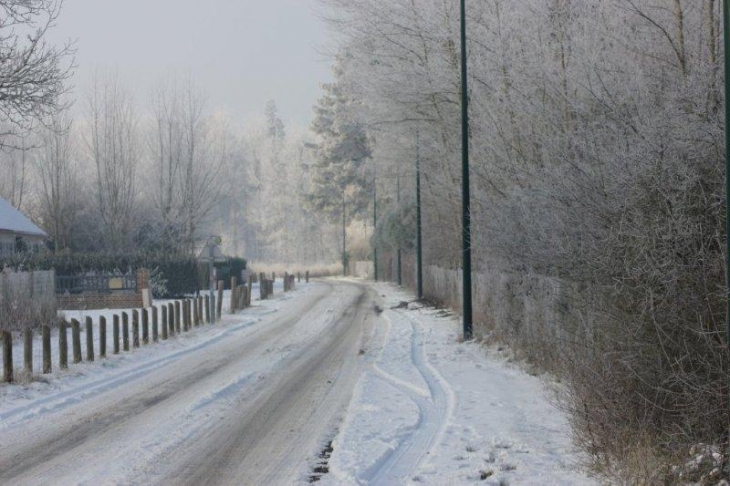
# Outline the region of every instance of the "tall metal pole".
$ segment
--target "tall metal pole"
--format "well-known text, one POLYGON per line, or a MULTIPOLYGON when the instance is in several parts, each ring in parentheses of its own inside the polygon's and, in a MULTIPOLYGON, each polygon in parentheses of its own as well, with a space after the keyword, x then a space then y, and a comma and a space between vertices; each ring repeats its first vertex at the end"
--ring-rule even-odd
MULTIPOLYGON (((401 258, 402 254, 400 244, 397 251, 397 282, 399 286, 402 286, 402 267, 401 258)), ((396 172, 397 192, 397 198, 398 208, 400 211, 400 174, 396 172)))
MULTIPOLYGON (((730 346, 730 109, 728 106, 730 99, 730 0, 723 0, 723 7, 724 54, 725 82, 725 139, 726 147, 725 162, 726 178, 725 182, 726 186, 726 287, 726 345, 730 346)), ((726 474, 730 466, 730 462, 727 458, 730 454, 730 427, 727 431, 726 451, 725 452, 726 474)), ((730 383, 727 383, 728 387, 727 393, 730 393, 730 383)))
MULTIPOLYGON (((209 301, 211 304, 214 300, 214 293, 215 281, 216 281, 214 273, 214 258, 215 256, 213 243, 211 242, 209 237, 208 243, 209 251, 209 301)), ((211 324, 215 323, 215 312, 211 312, 210 316, 211 324)))
POLYGON ((345 196, 343 192, 342 203, 342 256, 343 272, 343 276, 347 276, 347 267, 346 244, 346 209, 345 196))
POLYGON ((374 281, 377 282, 378 280, 378 271, 377 248, 377 167, 374 161, 374 169, 373 192, 373 226, 374 230, 373 243, 373 252, 374 274, 374 281))
POLYGON ((417 128, 416 135, 416 203, 417 217, 416 221, 417 231, 417 294, 419 300, 423 298, 423 265, 422 242, 422 230, 421 207, 421 181, 420 158, 420 141, 419 132, 417 128))
POLYGON ((472 308, 471 257, 471 229, 470 206, 469 159, 469 134, 467 56, 466 33, 466 9, 465 0, 460 0, 461 28, 461 84, 462 118, 462 237, 463 265, 462 269, 463 291, 463 302, 462 306, 463 318, 463 339, 467 341, 473 339, 472 308))

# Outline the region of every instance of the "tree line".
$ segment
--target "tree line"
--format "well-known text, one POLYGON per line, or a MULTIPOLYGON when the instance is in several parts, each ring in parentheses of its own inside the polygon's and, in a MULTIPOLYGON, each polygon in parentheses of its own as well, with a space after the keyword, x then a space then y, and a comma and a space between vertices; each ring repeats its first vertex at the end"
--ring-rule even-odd
MULTIPOLYGON (((718 448, 727 443, 727 396, 728 352, 723 340, 726 298, 725 277, 724 111, 721 8, 720 0, 542 0, 535 2, 467 1, 472 168, 472 250, 476 271, 552 278, 570 290, 556 336, 527 358, 562 376, 568 384, 561 403, 570 412, 576 437, 597 470, 633 481, 657 482, 678 477, 668 464, 680 464, 699 443, 718 448)), ((348 100, 349 114, 366 128, 370 145, 368 157, 385 223, 408 218, 403 203, 394 205, 395 177, 400 177, 410 201, 417 139, 423 163, 423 223, 425 264, 454 269, 460 265, 460 82, 459 1, 321 0, 322 13, 336 34, 335 86, 348 100)), ((516 345, 532 338, 523 328, 483 318, 477 333, 482 336, 499 335, 516 345)), ((413 241, 412 226, 379 230, 378 244, 397 242, 405 229, 413 241)))

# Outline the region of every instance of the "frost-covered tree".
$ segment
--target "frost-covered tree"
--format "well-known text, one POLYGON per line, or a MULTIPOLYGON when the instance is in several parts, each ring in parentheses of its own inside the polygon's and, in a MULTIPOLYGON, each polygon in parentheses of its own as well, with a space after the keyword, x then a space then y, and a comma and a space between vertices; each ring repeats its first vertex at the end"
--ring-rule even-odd
POLYGON ((67 90, 65 83, 72 74, 73 62, 73 47, 71 43, 55 46, 47 42, 48 34, 58 19, 63 2, 59 0, 0 0, 0 118, 4 128, 0 130, 0 145, 12 144, 18 140, 8 135, 21 135, 31 129, 32 125, 64 110, 69 105, 62 99, 67 90))
POLYGON ((324 93, 315 106, 315 117, 310 128, 319 137, 319 143, 313 145, 315 161, 312 167, 312 185, 308 200, 310 207, 342 222, 343 244, 342 248, 343 270, 347 270, 346 227, 354 219, 363 216, 363 211, 370 205, 371 193, 371 180, 365 172, 365 164, 371 154, 370 145, 364 123, 358 116, 355 106, 357 102, 347 96, 339 82, 322 85, 324 93))
MULTIPOLYGON (((724 144, 721 5, 719 0, 543 0, 532 2, 489 0, 467 3, 471 111, 473 259, 477 272, 508 274, 515 282, 533 276, 559 282, 568 297, 555 336, 530 335, 516 316, 513 324, 496 321, 487 307, 482 329, 542 351, 530 355, 535 361, 557 363, 570 384, 568 404, 580 439, 599 466, 620 464, 627 456, 648 450, 660 457, 678 457, 695 443, 721 443, 729 420, 724 389, 729 351, 721 344, 726 302, 723 168, 724 144)), ((459 2, 394 0, 323 0, 346 57, 337 58, 346 95, 358 97, 357 112, 378 142, 371 149, 380 166, 403 157, 403 140, 411 140, 414 125, 420 127, 424 182, 424 240, 427 265, 453 268, 459 264, 460 143, 459 2)))

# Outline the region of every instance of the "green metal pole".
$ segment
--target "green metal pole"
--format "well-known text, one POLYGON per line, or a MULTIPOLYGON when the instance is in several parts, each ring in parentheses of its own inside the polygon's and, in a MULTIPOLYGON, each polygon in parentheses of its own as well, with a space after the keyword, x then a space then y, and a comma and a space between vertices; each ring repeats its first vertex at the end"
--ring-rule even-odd
POLYGON ((461 30, 461 90, 462 112, 462 222, 463 294, 463 339, 467 341, 473 339, 472 308, 471 257, 471 229, 470 206, 469 159, 469 128, 468 105, 468 86, 466 28, 466 9, 465 0, 460 0, 461 30))
MULTIPOLYGON (((402 254, 400 244, 397 251, 397 282, 399 286, 402 286, 402 267, 401 258, 402 254)), ((397 190, 397 198, 398 208, 400 211, 400 174, 398 173, 396 174, 397 190)))
POLYGON ((343 276, 347 276, 347 267, 346 244, 346 208, 345 197, 343 193, 342 204, 342 256, 343 272, 343 276))
MULTIPOLYGON (((723 30, 725 45, 725 246, 725 298, 726 302, 725 321, 725 337, 728 347, 730 347, 730 108, 727 107, 730 100, 730 7, 729 0, 723 0, 723 30)), ((727 473, 730 466, 730 427, 727 431, 725 447, 725 468, 727 473)), ((730 394, 730 383, 728 383, 728 388, 727 393, 730 394)))
POLYGON ((378 271, 377 248, 377 168, 374 164, 374 172, 373 195, 373 225, 374 230, 373 243, 373 252, 374 274, 374 281, 377 282, 378 280, 378 271))
POLYGON ((417 290, 418 300, 423 299, 423 265, 422 242, 422 230, 421 207, 421 181, 420 158, 420 141, 419 132, 417 128, 416 135, 416 201, 417 219, 416 223, 417 227, 417 290))

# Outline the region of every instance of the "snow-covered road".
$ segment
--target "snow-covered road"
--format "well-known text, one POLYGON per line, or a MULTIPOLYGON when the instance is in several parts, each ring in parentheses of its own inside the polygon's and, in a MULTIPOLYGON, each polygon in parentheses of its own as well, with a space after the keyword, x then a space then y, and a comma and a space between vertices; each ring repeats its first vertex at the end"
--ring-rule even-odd
POLYGON ((221 323, 200 328, 158 344, 52 374, 50 380, 0 387, 0 484, 293 484, 316 480, 323 484, 593 484, 576 466, 579 457, 571 446, 566 418, 549 403, 543 383, 493 351, 473 343, 458 343, 459 321, 448 312, 420 306, 409 293, 385 284, 374 285, 355 281, 331 280, 307 285, 235 315, 225 315, 221 323))
POLYGON ((120 368, 120 372, 97 382, 84 380, 73 388, 32 399, 11 409, 0 407, 0 484, 96 484, 102 483, 225 484, 287 484, 306 477, 310 465, 349 402, 358 371, 362 331, 373 315, 365 286, 349 284, 317 284, 254 310, 259 317, 229 316, 214 336, 182 350, 177 350, 137 366, 120 368))

